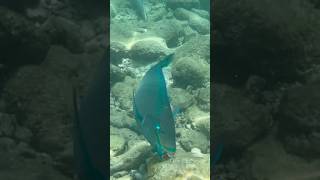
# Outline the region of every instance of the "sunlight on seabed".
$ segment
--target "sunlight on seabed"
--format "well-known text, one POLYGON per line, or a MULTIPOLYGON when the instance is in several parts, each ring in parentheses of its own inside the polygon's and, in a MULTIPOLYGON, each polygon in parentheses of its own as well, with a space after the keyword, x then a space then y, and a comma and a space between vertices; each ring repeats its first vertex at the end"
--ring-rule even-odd
POLYGON ((135 44, 142 41, 155 41, 162 45, 162 46, 167 48, 167 46, 165 40, 162 38, 157 37, 153 36, 147 37, 140 37, 138 32, 133 32, 132 37, 130 38, 126 41, 119 42, 122 44, 126 47, 126 50, 130 50, 133 46, 135 44))

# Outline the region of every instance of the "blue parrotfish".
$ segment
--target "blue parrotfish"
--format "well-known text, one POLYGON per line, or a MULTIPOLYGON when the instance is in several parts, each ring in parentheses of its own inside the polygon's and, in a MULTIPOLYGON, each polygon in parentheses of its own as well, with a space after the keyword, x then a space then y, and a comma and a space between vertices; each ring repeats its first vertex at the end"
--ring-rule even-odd
POLYGON ((75 169, 76 179, 81 180, 105 180, 109 179, 108 170, 108 144, 107 146, 108 138, 108 126, 107 124, 109 116, 107 112, 108 104, 108 95, 107 64, 109 55, 106 55, 102 60, 88 89, 88 93, 81 99, 79 110, 78 107, 77 96, 75 88, 73 88, 73 101, 75 110, 74 133, 74 149, 75 169))
POLYGON ((175 124, 173 115, 169 100, 165 78, 163 73, 162 68, 167 67, 171 62, 173 58, 174 54, 170 54, 148 70, 140 82, 135 92, 133 92, 133 109, 136 121, 142 132, 144 136, 151 145, 156 153, 160 156, 161 159, 166 159, 175 155, 176 149, 176 141, 175 124))

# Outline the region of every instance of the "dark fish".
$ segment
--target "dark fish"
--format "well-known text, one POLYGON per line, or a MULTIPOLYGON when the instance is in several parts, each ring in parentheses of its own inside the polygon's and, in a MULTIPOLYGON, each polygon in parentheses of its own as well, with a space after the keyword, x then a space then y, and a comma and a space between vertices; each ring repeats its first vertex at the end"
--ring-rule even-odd
POLYGON ((146 12, 144 6, 144 0, 133 0, 134 4, 134 5, 136 8, 136 10, 138 14, 143 20, 147 20, 147 17, 146 12))
POLYGON ((74 145, 75 167, 76 174, 79 180, 106 180, 108 177, 108 165, 107 167, 108 159, 107 142, 108 133, 107 128, 109 128, 107 124, 108 113, 107 112, 108 104, 107 100, 108 96, 107 82, 107 57, 104 57, 94 78, 90 85, 87 95, 80 101, 80 109, 77 108, 77 96, 74 88, 74 106, 76 111, 75 113, 74 136, 74 145))
POLYGON ((168 66, 172 60, 174 54, 170 54, 149 70, 147 72, 141 81, 136 91, 133 96, 133 109, 135 114, 135 118, 145 137, 151 145, 161 158, 173 156, 176 150, 175 127, 173 116, 168 96, 165 79, 161 68, 168 66))

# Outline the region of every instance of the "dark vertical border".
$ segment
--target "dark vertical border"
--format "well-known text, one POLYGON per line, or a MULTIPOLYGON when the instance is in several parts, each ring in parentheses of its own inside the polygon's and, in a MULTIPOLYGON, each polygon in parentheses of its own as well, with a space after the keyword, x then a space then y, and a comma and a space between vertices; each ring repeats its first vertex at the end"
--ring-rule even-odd
POLYGON ((214 178, 214 165, 213 160, 214 162, 215 149, 214 149, 216 141, 215 139, 214 132, 215 128, 214 127, 215 122, 214 115, 213 111, 215 107, 214 108, 215 102, 214 104, 215 98, 214 93, 214 71, 215 71, 214 67, 215 61, 214 57, 214 53, 215 43, 214 45, 215 39, 215 35, 214 31, 215 25, 215 9, 216 11, 215 4, 215 0, 211 0, 210 3, 210 176, 213 180, 214 178))
POLYGON ((107 144, 106 151, 109 155, 107 155, 107 163, 106 161, 107 169, 107 173, 109 176, 110 178, 110 166, 107 164, 110 164, 110 157, 110 153, 108 153, 110 150, 110 61, 111 63, 110 58, 110 0, 106 0, 106 6, 105 4, 106 9, 105 16, 106 14, 105 29, 105 35, 106 51, 107 69, 107 76, 108 74, 106 85, 107 83, 107 97, 106 99, 108 103, 107 111, 108 116, 106 120, 107 122, 107 130, 108 134, 106 135, 107 139, 107 144))

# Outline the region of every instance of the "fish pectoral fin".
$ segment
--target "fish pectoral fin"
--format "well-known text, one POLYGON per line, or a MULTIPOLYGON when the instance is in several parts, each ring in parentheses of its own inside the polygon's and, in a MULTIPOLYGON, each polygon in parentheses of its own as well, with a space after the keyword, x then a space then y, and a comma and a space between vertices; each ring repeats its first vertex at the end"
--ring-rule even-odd
POLYGON ((141 125, 142 127, 145 123, 147 119, 147 116, 144 116, 144 119, 143 117, 141 121, 141 125))
POLYGON ((158 131, 155 133, 160 134, 165 134, 165 132, 162 128, 158 129, 156 127, 156 131, 158 131))
POLYGON ((145 114, 141 120, 141 125, 144 125, 142 124, 146 125, 151 126, 150 128, 155 125, 158 124, 157 120, 152 116, 150 114, 146 114, 146 116, 145 114))

